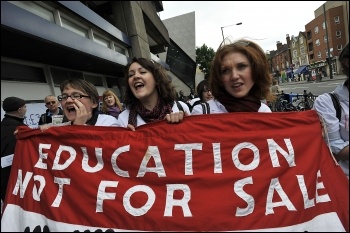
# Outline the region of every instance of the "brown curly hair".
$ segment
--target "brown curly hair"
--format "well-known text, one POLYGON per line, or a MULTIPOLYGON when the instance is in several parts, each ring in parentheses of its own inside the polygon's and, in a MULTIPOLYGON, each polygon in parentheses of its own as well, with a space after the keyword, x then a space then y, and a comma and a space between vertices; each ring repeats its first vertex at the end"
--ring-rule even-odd
MULTIPOLYGON (((130 63, 125 67, 124 76, 125 83, 128 84, 129 74, 129 69, 132 64, 136 63, 140 64, 143 68, 151 72, 155 80, 159 98, 164 101, 165 104, 169 104, 173 105, 176 98, 176 93, 175 86, 171 83, 171 79, 168 76, 165 69, 159 64, 153 60, 149 60, 145 58, 136 58, 134 57, 130 63)), ((124 96, 124 103, 127 108, 134 105, 139 101, 134 95, 131 90, 129 85, 126 85, 124 96)))
POLYGON ((237 52, 241 53, 246 56, 251 64, 252 70, 252 76, 254 84, 250 91, 248 95, 260 100, 266 99, 270 101, 275 99, 270 90, 273 78, 270 73, 267 59, 265 54, 261 47, 257 44, 252 41, 244 39, 239 40, 228 44, 222 43, 218 49, 215 55, 211 65, 209 80, 210 85, 213 96, 218 97, 226 93, 224 86, 221 79, 221 66, 223 58, 228 54, 233 52, 237 52))

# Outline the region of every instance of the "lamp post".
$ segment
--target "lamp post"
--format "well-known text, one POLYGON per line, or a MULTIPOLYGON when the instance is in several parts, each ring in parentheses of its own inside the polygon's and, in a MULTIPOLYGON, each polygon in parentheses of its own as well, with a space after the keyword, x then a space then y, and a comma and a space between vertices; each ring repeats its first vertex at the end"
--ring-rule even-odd
POLYGON ((222 27, 221 28, 223 40, 224 40, 224 37, 223 28, 230 27, 231 26, 242 25, 242 22, 241 22, 234 24, 222 27))

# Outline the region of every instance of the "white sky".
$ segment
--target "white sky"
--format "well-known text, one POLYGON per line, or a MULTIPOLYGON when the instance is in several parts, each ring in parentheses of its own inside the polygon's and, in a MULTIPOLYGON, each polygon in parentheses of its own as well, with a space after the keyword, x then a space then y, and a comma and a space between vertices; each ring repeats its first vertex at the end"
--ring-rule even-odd
POLYGON ((185 1, 162 1, 164 10, 159 13, 161 20, 170 18, 195 11, 196 29, 196 47, 200 47, 204 44, 212 48, 216 51, 222 40, 222 34, 221 27, 224 27, 223 32, 225 37, 230 37, 233 41, 242 37, 256 41, 262 47, 264 51, 271 50, 277 50, 276 42, 279 41, 286 45, 286 34, 297 36, 300 31, 305 31, 305 25, 314 19, 314 11, 323 5, 326 1, 244 1, 185 1), (242 22, 242 25, 235 25, 234 24, 242 22))

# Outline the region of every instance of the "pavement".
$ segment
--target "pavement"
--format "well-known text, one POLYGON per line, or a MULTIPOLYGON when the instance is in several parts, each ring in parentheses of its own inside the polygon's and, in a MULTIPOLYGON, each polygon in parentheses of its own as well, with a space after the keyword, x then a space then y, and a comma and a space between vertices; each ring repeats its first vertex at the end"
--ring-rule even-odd
POLYGON ((330 76, 323 77, 321 80, 322 81, 308 81, 306 80, 294 82, 295 81, 290 82, 280 83, 279 85, 280 87, 288 85, 292 85, 308 83, 312 83, 327 82, 337 80, 344 80, 345 82, 346 78, 346 75, 333 75, 333 79, 330 79, 330 76))

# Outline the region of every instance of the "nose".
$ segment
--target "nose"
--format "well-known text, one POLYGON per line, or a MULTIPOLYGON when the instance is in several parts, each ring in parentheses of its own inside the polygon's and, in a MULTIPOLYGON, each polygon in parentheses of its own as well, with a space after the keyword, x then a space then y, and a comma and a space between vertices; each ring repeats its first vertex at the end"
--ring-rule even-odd
POLYGON ((141 75, 140 72, 136 72, 134 76, 134 78, 140 78, 141 75))
POLYGON ((231 79, 234 80, 239 78, 239 76, 237 70, 233 69, 232 68, 231 75, 231 79))
POLYGON ((73 102, 73 97, 72 99, 71 95, 69 95, 66 100, 66 102, 71 101, 69 102, 73 102))

